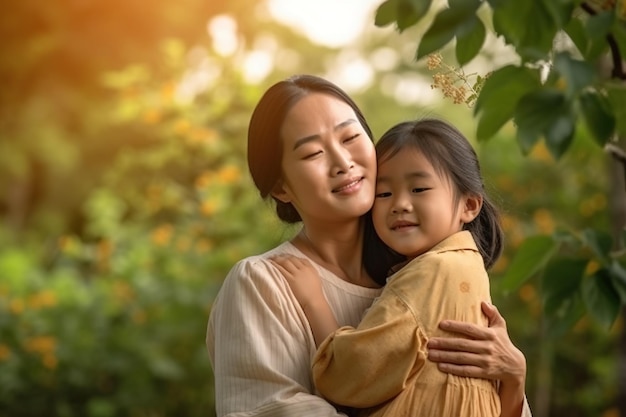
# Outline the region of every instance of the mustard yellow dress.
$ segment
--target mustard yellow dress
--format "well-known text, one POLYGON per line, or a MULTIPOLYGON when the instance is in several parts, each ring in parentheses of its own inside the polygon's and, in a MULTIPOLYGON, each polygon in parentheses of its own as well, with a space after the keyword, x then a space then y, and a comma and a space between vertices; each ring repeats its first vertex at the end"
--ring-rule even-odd
POLYGON ((464 230, 451 236, 426 253, 414 259, 390 278, 382 293, 372 305, 356 328, 347 326, 340 328, 321 344, 313 360, 313 377, 318 391, 332 403, 363 409, 359 416, 404 416, 437 417, 448 416, 481 417, 499 416, 501 407, 495 381, 454 376, 439 371, 435 363, 428 360, 426 344, 430 337, 448 335, 437 327, 441 320, 450 319, 480 324, 487 326, 487 320, 481 310, 481 301, 490 301, 489 280, 482 258, 470 233, 464 230))

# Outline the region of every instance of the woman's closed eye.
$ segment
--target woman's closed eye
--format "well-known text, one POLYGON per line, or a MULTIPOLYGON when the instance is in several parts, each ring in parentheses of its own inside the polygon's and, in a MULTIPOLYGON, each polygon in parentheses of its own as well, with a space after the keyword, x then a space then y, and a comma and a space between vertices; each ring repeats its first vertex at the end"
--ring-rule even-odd
POLYGON ((352 135, 344 140, 343 142, 346 143, 350 143, 355 141, 360 135, 360 133, 358 133, 353 135, 352 135))
POLYGON ((310 159, 322 153, 322 151, 316 151, 316 152, 305 155, 303 159, 310 159))

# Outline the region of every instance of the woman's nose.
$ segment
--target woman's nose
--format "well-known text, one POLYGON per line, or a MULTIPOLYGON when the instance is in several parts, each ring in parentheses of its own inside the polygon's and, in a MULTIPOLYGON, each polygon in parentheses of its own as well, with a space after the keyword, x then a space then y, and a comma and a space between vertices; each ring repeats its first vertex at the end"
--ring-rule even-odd
POLYGON ((354 166, 351 153, 345 149, 339 148, 331 151, 331 174, 334 176, 347 173, 350 169, 354 166))

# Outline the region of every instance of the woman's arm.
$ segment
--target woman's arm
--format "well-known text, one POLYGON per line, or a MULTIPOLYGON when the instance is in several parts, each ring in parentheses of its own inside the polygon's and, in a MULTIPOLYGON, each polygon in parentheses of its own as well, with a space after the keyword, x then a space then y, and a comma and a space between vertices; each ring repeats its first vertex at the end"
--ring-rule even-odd
POLYGON ((462 322, 445 320, 440 323, 440 327, 447 331, 463 335, 470 338, 433 338, 429 341, 427 346, 429 350, 428 358, 437 363, 441 371, 460 376, 501 380, 499 393, 502 405, 501 417, 530 417, 531 413, 525 398, 526 359, 523 354, 511 341, 507 331, 506 322, 495 306, 482 302, 482 308, 489 320, 489 327, 485 328, 477 325, 462 322))
POLYGON ((314 348, 305 317, 280 274, 268 261, 260 257, 239 262, 228 274, 213 305, 207 331, 207 347, 214 372, 217 416, 269 417, 274 416, 301 415, 321 417, 333 417, 342 416, 330 403, 315 395, 311 380, 310 357, 314 348))

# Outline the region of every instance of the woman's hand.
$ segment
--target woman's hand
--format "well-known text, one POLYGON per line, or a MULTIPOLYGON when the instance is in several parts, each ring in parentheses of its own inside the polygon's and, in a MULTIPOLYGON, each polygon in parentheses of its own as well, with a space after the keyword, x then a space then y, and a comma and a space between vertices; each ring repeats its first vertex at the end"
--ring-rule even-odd
POLYGON ((440 323, 440 328, 449 332, 457 333, 468 338, 432 338, 428 343, 429 352, 428 357, 432 362, 437 362, 440 370, 444 372, 460 376, 490 379, 501 381, 500 394, 502 405, 502 416, 520 416, 524 399, 526 371, 526 360, 523 354, 512 342, 508 334, 505 320, 494 305, 483 302, 481 307, 489 322, 488 328, 473 324, 456 321, 445 320, 440 323))

